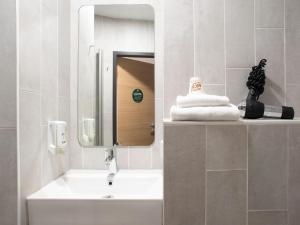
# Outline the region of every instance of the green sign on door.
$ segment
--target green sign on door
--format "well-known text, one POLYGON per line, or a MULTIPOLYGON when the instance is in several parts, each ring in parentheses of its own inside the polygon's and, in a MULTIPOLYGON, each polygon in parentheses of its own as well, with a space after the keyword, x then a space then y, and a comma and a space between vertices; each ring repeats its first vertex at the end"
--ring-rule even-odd
POLYGON ((138 89, 134 89, 132 93, 132 98, 134 102, 139 103, 143 100, 143 94, 142 90, 138 89))

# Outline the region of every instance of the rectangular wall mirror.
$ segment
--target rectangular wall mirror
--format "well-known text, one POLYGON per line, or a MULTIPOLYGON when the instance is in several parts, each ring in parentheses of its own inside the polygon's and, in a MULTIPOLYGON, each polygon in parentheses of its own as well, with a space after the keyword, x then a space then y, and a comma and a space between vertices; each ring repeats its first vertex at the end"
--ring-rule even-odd
POLYGON ((94 5, 82 6, 79 11, 78 50, 78 139, 83 147, 96 147, 100 146, 109 147, 113 145, 128 146, 149 146, 154 142, 155 134, 155 79, 154 16, 154 9, 149 5, 138 4, 132 5, 117 5, 94 5))

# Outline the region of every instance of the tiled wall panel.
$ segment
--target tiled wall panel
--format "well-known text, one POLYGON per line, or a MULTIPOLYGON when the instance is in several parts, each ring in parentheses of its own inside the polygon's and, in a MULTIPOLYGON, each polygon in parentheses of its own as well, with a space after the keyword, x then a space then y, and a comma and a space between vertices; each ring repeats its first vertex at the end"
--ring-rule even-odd
POLYGON ((186 221, 193 225, 203 224, 203 216, 200 211, 198 219, 193 221, 195 209, 201 209, 205 203, 205 225, 293 225, 299 224, 300 196, 299 192, 300 186, 300 143, 299 139, 300 125, 286 125, 282 121, 283 125, 258 124, 228 125, 206 124, 176 124, 167 122, 165 126, 164 191, 164 205, 165 225, 182 224, 186 221), (202 173, 205 168, 206 172, 202 173), (203 202, 203 194, 205 199, 203 202))
POLYGON ((67 147, 64 155, 53 155, 48 151, 47 134, 47 122, 50 120, 65 120, 69 126, 70 118, 69 67, 69 56, 67 48, 70 42, 69 25, 69 13, 70 7, 68 1, 57 0, 53 1, 43 0, 35 0, 30 2, 26 1, 19 2, 19 59, 19 76, 20 84, 19 97, 20 101, 19 110, 19 120, 20 134, 19 138, 20 164, 21 221, 21 225, 28 225, 25 200, 27 196, 56 178, 69 168, 69 148, 67 147))
POLYGON ((246 96, 248 89, 245 84, 252 67, 262 58, 268 59, 266 74, 267 78, 265 92, 261 100, 267 104, 280 105, 287 104, 296 108, 296 115, 300 116, 300 107, 298 99, 300 95, 299 61, 300 57, 300 2, 296 0, 217 0, 194 0, 165 3, 165 47, 165 79, 164 90, 165 96, 164 117, 169 119, 169 111, 171 106, 175 101, 177 95, 187 94, 189 78, 193 76, 201 76, 207 93, 223 95, 230 97, 232 103, 237 104, 246 96), (180 7, 180 15, 176 10, 180 7))
POLYGON ((165 139, 164 181, 164 225, 181 225, 185 224, 194 225, 205 225, 205 142, 205 126, 167 126, 164 131, 165 139))

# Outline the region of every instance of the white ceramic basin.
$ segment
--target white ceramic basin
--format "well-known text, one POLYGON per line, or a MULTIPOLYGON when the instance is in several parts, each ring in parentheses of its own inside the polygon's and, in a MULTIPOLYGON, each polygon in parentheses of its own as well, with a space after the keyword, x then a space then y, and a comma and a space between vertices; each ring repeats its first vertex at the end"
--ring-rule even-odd
POLYGON ((108 172, 97 170, 93 171, 89 170, 71 170, 61 177, 41 189, 27 198, 28 204, 29 221, 30 225, 162 225, 162 194, 163 190, 162 183, 162 172, 159 170, 122 170, 115 176, 113 186, 108 186, 106 180, 108 172))

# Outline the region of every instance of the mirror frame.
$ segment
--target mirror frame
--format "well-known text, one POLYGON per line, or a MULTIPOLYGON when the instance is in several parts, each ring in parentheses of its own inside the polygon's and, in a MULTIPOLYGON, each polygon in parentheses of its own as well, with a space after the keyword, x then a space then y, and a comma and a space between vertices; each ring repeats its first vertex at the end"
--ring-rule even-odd
MULTIPOLYGON (((76 138, 78 143, 80 147, 87 149, 96 149, 102 148, 106 149, 114 146, 102 146, 98 145, 90 146, 83 145, 80 141, 80 136, 79 138, 80 130, 78 116, 79 106, 78 102, 79 96, 79 64, 79 39, 80 25, 79 27, 80 21, 80 11, 82 7, 88 6, 123 5, 146 5, 152 8, 154 16, 154 52, 135 52, 133 53, 146 54, 152 54, 155 62, 153 67, 156 67, 157 60, 156 59, 156 43, 157 45, 156 34, 157 30, 156 25, 156 16, 155 7, 151 1, 143 2, 135 2, 134 0, 132 4, 130 0, 126 3, 122 3, 118 1, 114 2, 110 2, 105 0, 95 0, 90 3, 84 3, 80 4, 77 8, 77 45, 77 49, 76 53, 77 57, 76 63, 77 63, 76 67, 77 71, 76 72, 77 76, 76 77, 77 81, 76 98, 76 122, 77 126, 76 133, 76 138), (101 1, 104 3, 99 2, 101 1)), ((129 54, 126 56, 134 56, 132 52, 118 51, 113 51, 113 87, 116 81, 115 76, 115 58, 115 54, 122 53, 129 54)), ((133 146, 117 145, 118 148, 152 148, 155 144, 157 140, 157 132, 155 132, 154 140, 151 145, 143 146, 133 146)), ((116 112, 114 109, 114 102, 113 104, 113 130, 111 131, 113 136, 113 143, 116 143, 116 136, 114 132, 116 131, 116 122, 115 117, 116 112)), ((157 129, 156 125, 157 121, 156 109, 157 105, 155 100, 154 103, 154 121, 155 129, 157 129)), ((156 69, 154 69, 154 86, 155 90, 154 94, 156 99, 157 94, 156 91, 156 81, 157 73, 156 69)), ((114 87, 112 91, 113 93, 113 102, 116 100, 115 95, 114 87)), ((149 57, 148 55, 143 57, 149 57)), ((142 57, 140 54, 139 57, 142 57)), ((126 55, 121 55, 124 56, 126 55)))

